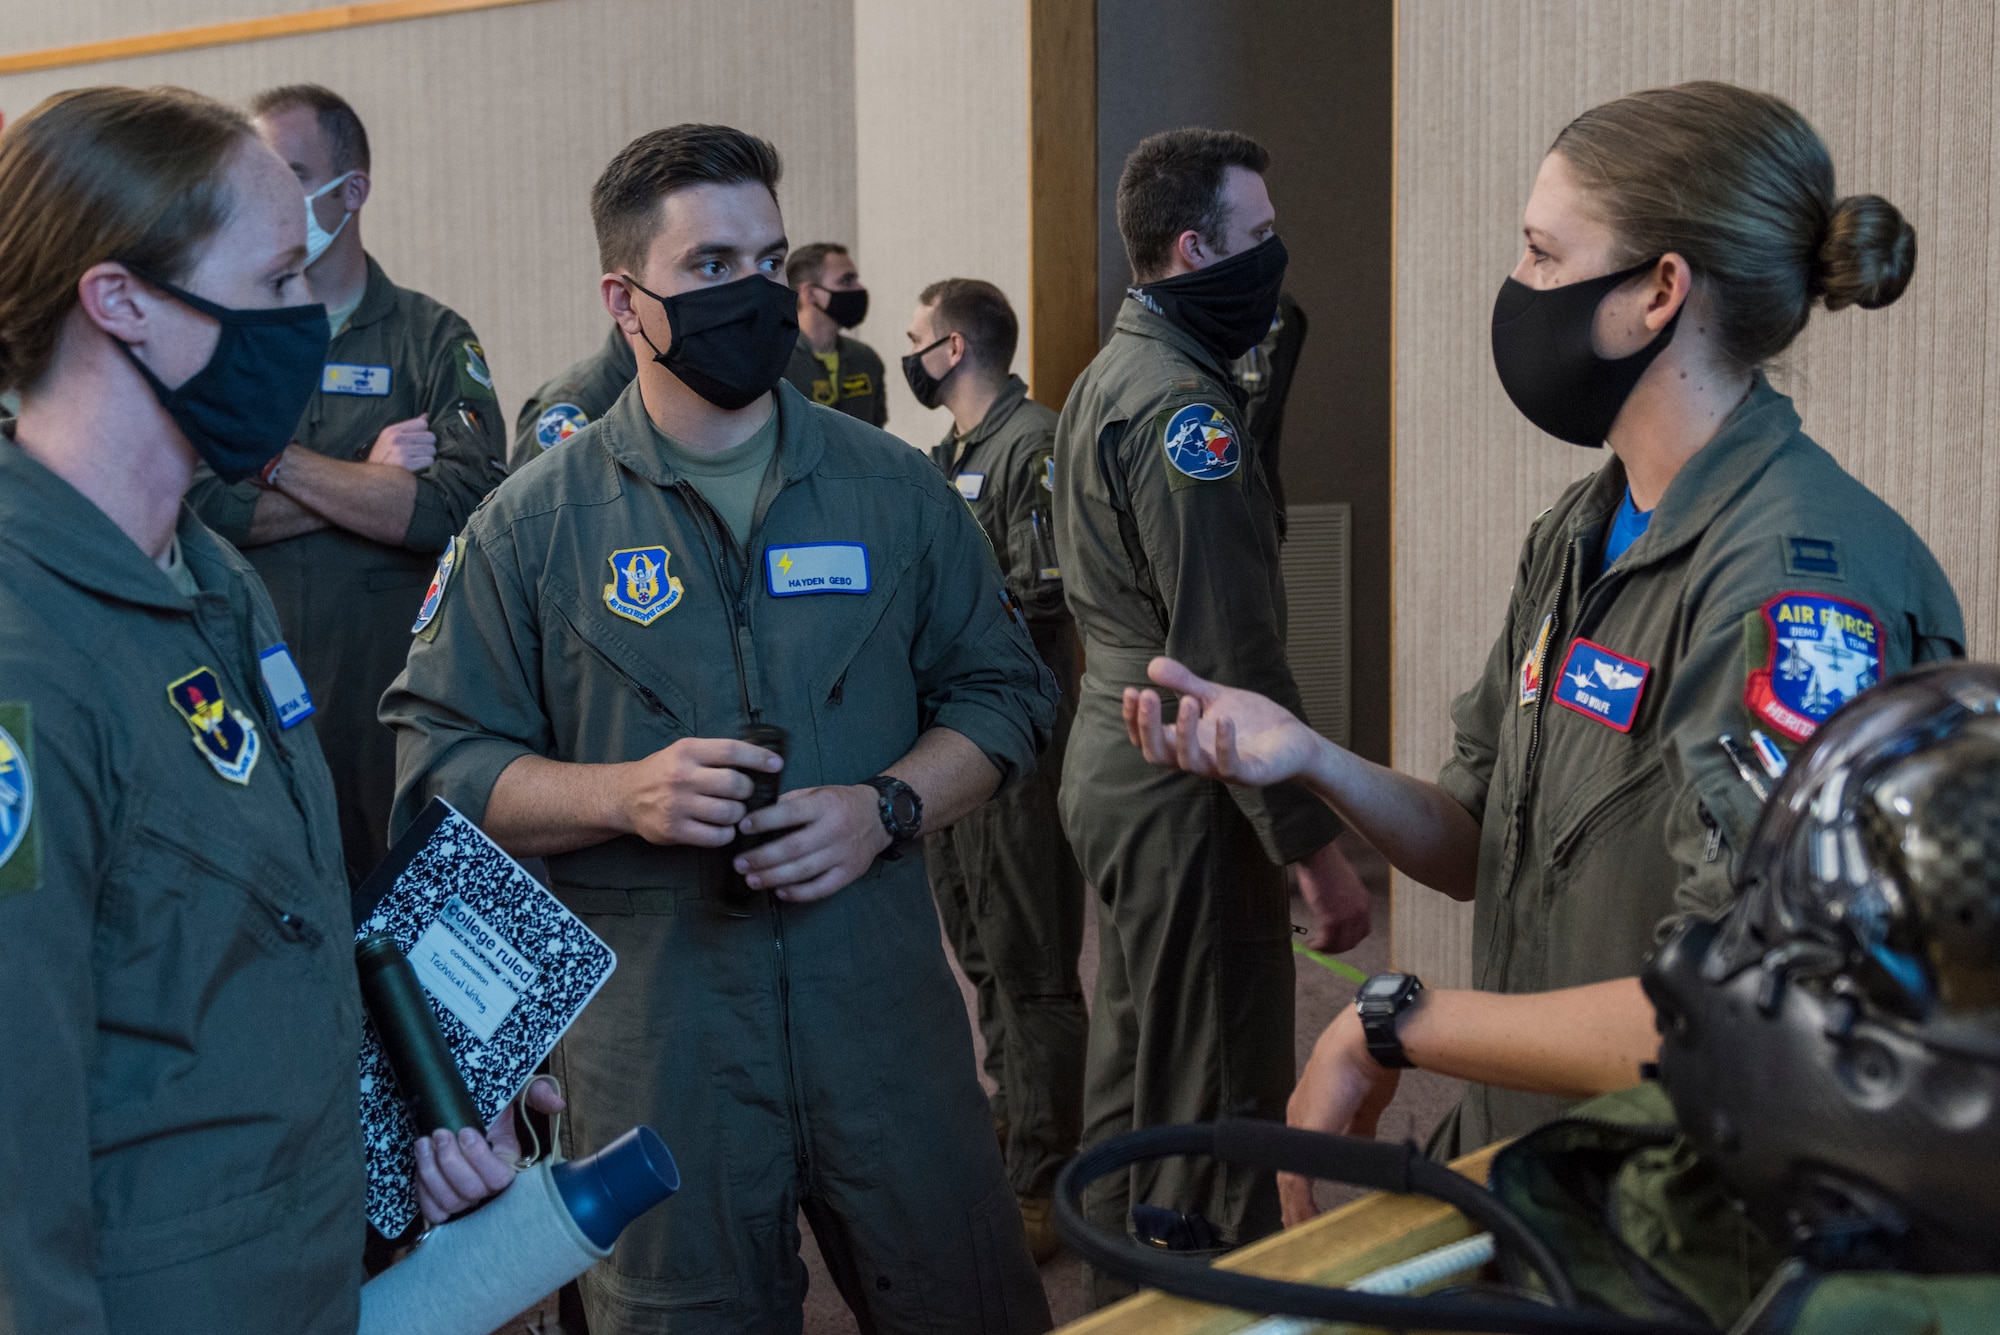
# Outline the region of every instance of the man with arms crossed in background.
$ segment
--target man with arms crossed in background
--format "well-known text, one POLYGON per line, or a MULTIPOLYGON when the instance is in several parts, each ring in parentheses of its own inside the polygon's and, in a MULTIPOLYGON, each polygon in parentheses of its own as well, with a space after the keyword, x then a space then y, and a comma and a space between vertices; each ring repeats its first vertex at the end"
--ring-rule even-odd
POLYGON ((343 98, 317 85, 294 85, 258 94, 250 107, 259 136, 289 164, 306 194, 308 278, 314 297, 328 307, 333 336, 319 382, 289 445, 257 477, 230 487, 203 468, 188 496, 197 515, 248 555, 269 589, 290 649, 309 692, 313 719, 334 778, 347 876, 357 884, 385 854, 394 778, 394 737, 375 717, 381 693, 401 667, 432 565, 484 494, 503 477, 504 429, 483 352, 467 322, 431 298, 395 285, 362 246, 360 212, 372 189, 366 128, 343 98))
POLYGON ((447 555, 405 668, 381 708, 399 734, 398 825, 442 795, 515 855, 545 857, 553 891, 617 951, 620 966, 552 1058, 572 1105, 565 1151, 586 1154, 640 1121, 668 1135, 685 1177, 677 1198, 624 1233, 615 1259, 583 1278, 592 1332, 799 1330, 806 1279, 797 1220, 803 1209, 834 1279, 865 1330, 1035 1332, 1050 1323, 974 1070, 971 1040, 914 844, 1026 775, 1054 717, 1055 687, 1014 615, 978 524, 929 461, 874 428, 811 404, 780 380, 795 339, 795 299, 780 281, 786 249, 772 146, 726 126, 682 125, 644 135, 615 158, 592 191, 605 305, 634 348, 639 377, 608 414, 499 489, 447 555), (760 723, 788 734, 785 756, 736 738, 760 723), (746 818, 754 774, 787 790, 746 818))

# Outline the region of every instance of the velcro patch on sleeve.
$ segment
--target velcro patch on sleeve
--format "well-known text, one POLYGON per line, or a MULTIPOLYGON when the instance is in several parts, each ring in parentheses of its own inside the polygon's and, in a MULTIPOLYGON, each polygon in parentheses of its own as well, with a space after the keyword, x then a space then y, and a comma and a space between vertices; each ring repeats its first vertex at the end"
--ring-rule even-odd
POLYGON ((494 399, 495 395, 492 375, 480 344, 472 340, 462 340, 459 346, 457 357, 458 390, 461 397, 477 399, 494 399))
POLYGON ((31 705, 25 701, 0 701, 0 898, 35 890, 42 884, 33 772, 33 738, 31 705))
POLYGON ((1178 490, 1201 483, 1225 481, 1237 475, 1244 454, 1239 428, 1221 408, 1205 403, 1195 403, 1163 410, 1155 420, 1167 465, 1170 488, 1178 490))
POLYGON ((1810 591, 1789 591, 1778 594, 1745 618, 1746 681, 1744 704, 1754 721, 1795 742, 1805 742, 1835 709, 1880 680, 1884 635, 1870 608, 1852 600, 1810 591))

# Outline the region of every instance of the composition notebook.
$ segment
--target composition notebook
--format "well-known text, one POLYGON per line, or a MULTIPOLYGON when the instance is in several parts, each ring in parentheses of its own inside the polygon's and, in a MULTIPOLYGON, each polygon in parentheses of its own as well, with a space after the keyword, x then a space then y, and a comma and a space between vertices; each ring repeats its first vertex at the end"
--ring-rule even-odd
MULTIPOLYGON (((479 828, 442 800, 434 799, 352 896, 356 938, 391 933, 415 970, 483 1121, 490 1123, 517 1094, 616 967, 614 952, 479 828)), ((365 1020, 359 1059, 360 1113, 367 1159, 367 1213, 372 1224, 387 1237, 400 1235, 418 1215, 414 1181, 414 1129, 373 1026, 365 1020)))

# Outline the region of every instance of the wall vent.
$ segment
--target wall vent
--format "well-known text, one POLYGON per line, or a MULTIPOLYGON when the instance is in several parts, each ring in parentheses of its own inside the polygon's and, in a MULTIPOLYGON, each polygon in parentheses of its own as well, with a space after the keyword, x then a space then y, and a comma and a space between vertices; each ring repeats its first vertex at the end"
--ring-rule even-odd
POLYGON ((1288 538, 1281 551, 1289 617, 1287 655, 1311 725, 1324 736, 1342 747, 1349 745, 1351 704, 1350 565, 1351 506, 1346 503, 1297 505, 1288 506, 1288 538))

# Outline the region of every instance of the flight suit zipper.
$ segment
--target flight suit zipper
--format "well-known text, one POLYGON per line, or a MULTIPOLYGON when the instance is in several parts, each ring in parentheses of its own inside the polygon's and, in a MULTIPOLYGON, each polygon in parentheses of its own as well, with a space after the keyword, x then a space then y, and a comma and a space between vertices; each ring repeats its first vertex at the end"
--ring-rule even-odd
POLYGON ((1543 647, 1541 661, 1537 666, 1538 687, 1531 724, 1530 738, 1516 802, 1512 854, 1508 876, 1503 884, 1503 893, 1510 896, 1517 881, 1531 814, 1531 799, 1535 783, 1535 768, 1541 739, 1543 713, 1552 685, 1547 676, 1547 669, 1552 659, 1552 651, 1564 644, 1563 605, 1574 557, 1575 541, 1573 537, 1566 543, 1550 617, 1550 633, 1543 647))
MULTIPOLYGON (((789 972, 786 952, 783 904, 774 897, 769 897, 772 917, 775 980, 777 985, 786 1085, 786 1098, 796 1166, 801 1184, 811 1181, 810 1148, 804 1133, 804 1113, 799 1097, 793 1046, 789 972)), ((747 609, 753 563, 749 555, 763 518, 762 508, 753 518, 750 548, 741 553, 743 570, 730 605, 732 620, 731 641, 742 709, 749 722, 762 721, 750 687, 743 642, 749 631, 747 609)), ((738 546, 718 512, 691 483, 683 479, 673 484, 695 517, 718 589, 729 597, 729 584, 717 552, 718 544, 728 559, 737 558, 738 546)))

